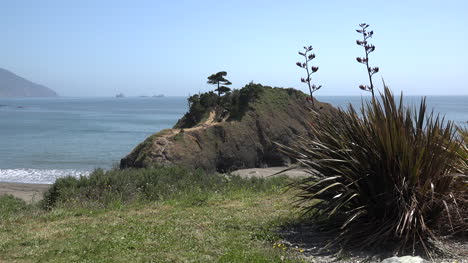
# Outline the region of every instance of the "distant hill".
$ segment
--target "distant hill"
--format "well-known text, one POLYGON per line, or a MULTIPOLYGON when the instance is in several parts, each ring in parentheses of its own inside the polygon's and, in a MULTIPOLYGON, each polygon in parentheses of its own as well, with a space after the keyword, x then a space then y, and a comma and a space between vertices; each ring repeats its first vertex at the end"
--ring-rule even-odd
POLYGON ((34 83, 11 72, 7 70, 0 68, 0 97, 54 97, 58 96, 56 92, 44 86, 34 83))

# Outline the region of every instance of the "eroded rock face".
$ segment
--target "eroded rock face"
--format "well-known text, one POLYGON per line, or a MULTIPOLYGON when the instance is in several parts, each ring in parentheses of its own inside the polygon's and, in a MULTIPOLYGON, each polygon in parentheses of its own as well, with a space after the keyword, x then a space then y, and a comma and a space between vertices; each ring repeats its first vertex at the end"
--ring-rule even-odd
POLYGON ((194 168, 201 168, 208 171, 214 171, 225 172, 237 169, 285 165, 289 163, 289 158, 279 152, 275 142, 289 146, 297 136, 310 136, 310 127, 316 117, 334 109, 328 104, 315 102, 317 106, 322 108, 317 115, 310 111, 311 105, 306 99, 306 95, 299 91, 290 89, 270 88, 265 87, 258 99, 249 104, 249 109, 240 120, 229 120, 218 122, 202 123, 192 128, 164 130, 151 136, 138 146, 127 156, 121 160, 121 168, 134 167, 146 167, 158 164, 177 164, 194 168))

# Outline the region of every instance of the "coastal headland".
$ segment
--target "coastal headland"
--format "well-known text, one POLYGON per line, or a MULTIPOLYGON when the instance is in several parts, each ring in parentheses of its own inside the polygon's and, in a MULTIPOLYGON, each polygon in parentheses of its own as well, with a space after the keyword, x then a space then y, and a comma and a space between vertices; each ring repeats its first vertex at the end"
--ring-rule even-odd
POLYGON ((200 168, 209 172, 228 172, 239 169, 272 167, 289 165, 291 160, 278 149, 277 143, 288 146, 301 136, 310 136, 310 127, 321 114, 335 110, 330 104, 316 101, 316 112, 311 108, 311 104, 307 99, 307 95, 295 89, 274 88, 251 83, 244 87, 220 98, 213 93, 206 93, 189 97, 190 109, 177 123, 172 129, 166 129, 152 135, 134 149, 131 153, 121 160, 120 168, 138 168, 171 164, 180 165, 191 168, 200 168))

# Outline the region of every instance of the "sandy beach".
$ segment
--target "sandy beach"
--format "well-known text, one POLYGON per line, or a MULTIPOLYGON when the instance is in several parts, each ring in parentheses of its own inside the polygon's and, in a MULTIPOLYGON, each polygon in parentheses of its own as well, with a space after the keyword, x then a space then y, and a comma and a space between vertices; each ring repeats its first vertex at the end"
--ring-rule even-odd
POLYGON ((50 184, 34 184, 24 183, 4 182, 0 182, 0 196, 6 194, 10 194, 25 201, 29 203, 35 202, 41 200, 44 192, 50 187, 50 184))
POLYGON ((237 170, 230 173, 236 175, 243 177, 263 177, 261 178, 272 176, 276 174, 281 175, 286 175, 293 178, 298 177, 304 177, 309 176, 306 169, 300 168, 293 169, 282 173, 279 172, 283 171, 289 167, 270 167, 266 168, 253 168, 237 170))

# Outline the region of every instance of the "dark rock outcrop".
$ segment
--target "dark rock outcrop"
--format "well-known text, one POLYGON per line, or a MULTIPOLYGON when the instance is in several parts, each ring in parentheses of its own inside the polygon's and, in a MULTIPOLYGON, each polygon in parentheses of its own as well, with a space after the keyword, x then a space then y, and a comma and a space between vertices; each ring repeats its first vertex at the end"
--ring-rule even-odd
POLYGON ((4 69, 0 68, 0 97, 54 97, 58 96, 56 92, 46 87, 32 82, 28 80, 18 76, 11 72, 4 69))
MULTIPOLYGON (((127 156, 121 160, 120 168, 135 167, 146 167, 158 164, 175 164, 212 171, 216 170, 222 172, 231 171, 236 169, 286 165, 290 159, 278 151, 276 142, 288 146, 298 136, 309 136, 310 128, 315 118, 334 109, 331 105, 315 101, 319 114, 314 114, 311 110, 311 104, 306 100, 307 96, 298 90, 266 87, 260 85, 261 88, 257 98, 249 102, 245 111, 240 119, 220 118, 226 115, 225 111, 213 109, 204 120, 192 128, 177 128, 164 130, 151 136, 138 146, 127 156)), ((184 117, 178 123, 175 127, 184 127, 184 117)))

